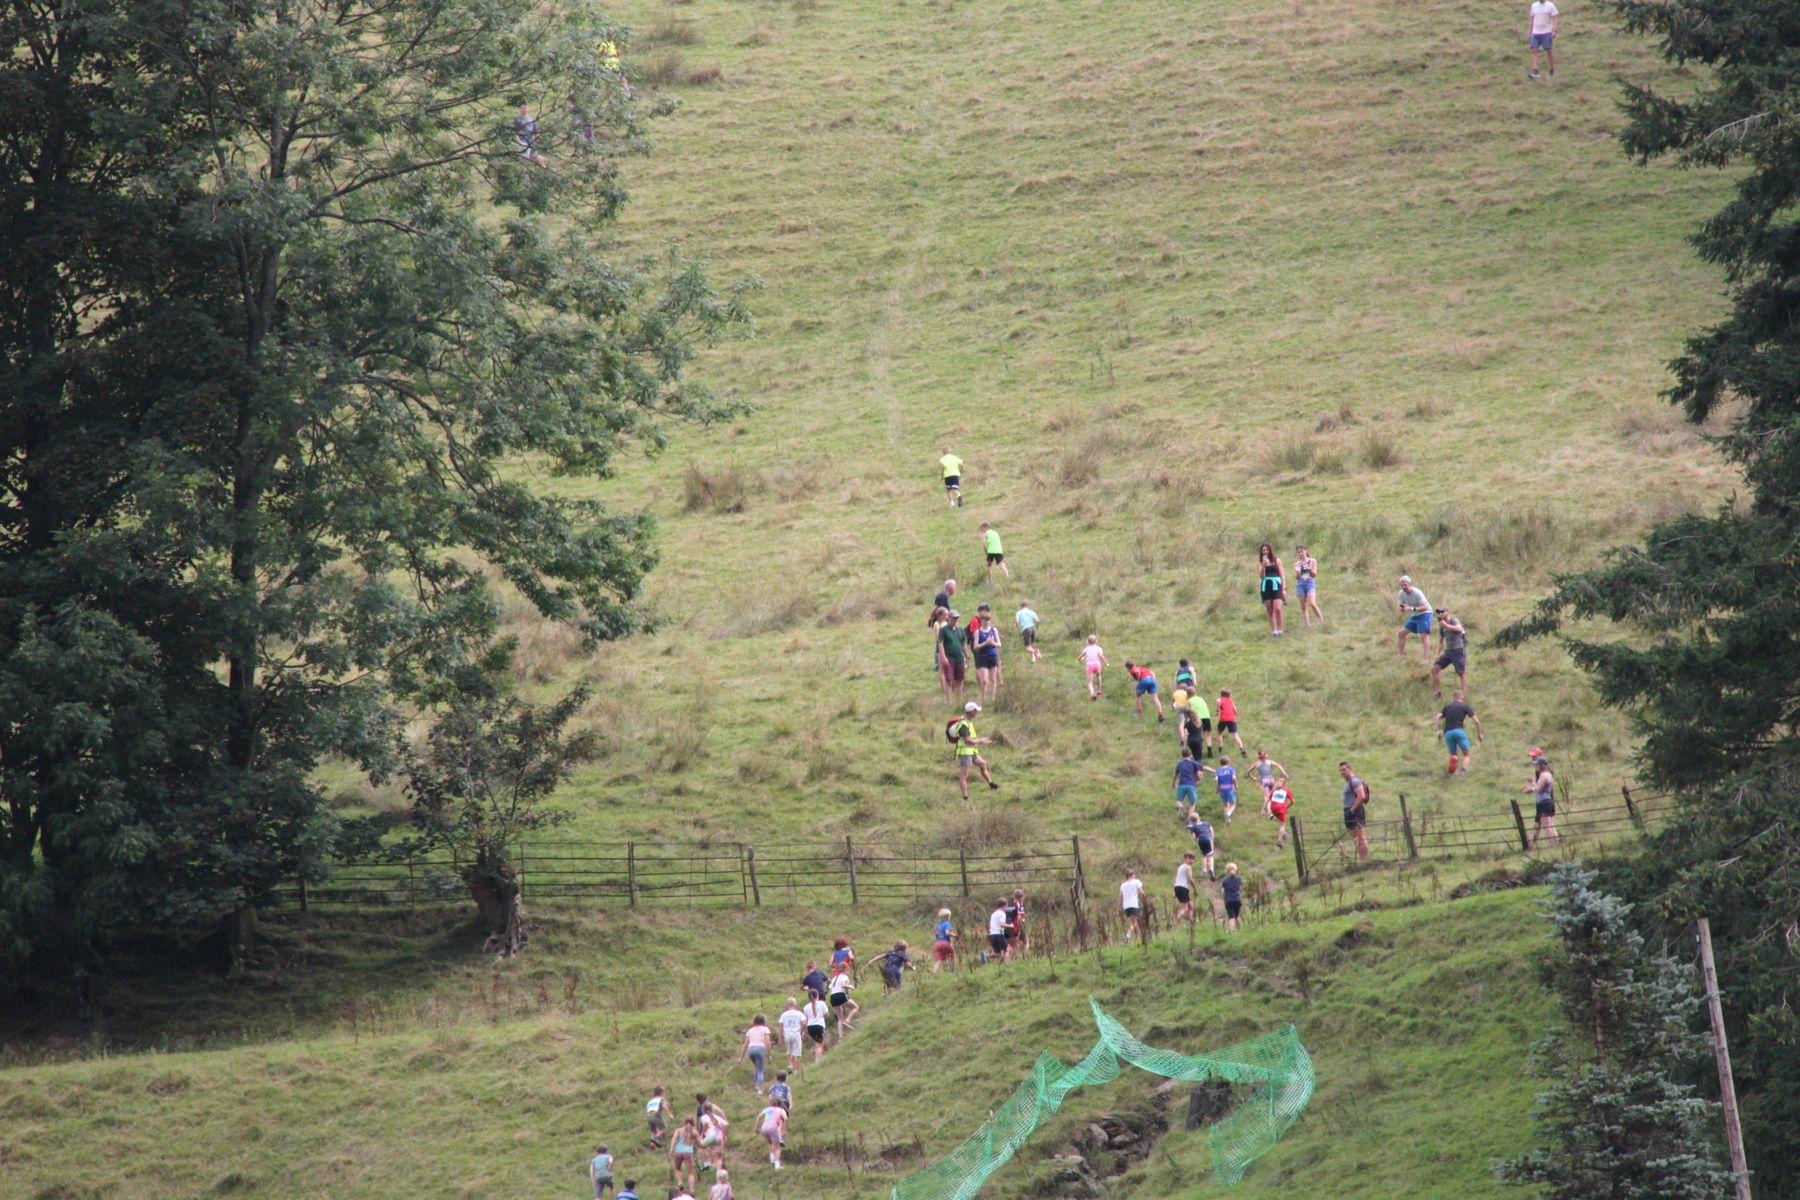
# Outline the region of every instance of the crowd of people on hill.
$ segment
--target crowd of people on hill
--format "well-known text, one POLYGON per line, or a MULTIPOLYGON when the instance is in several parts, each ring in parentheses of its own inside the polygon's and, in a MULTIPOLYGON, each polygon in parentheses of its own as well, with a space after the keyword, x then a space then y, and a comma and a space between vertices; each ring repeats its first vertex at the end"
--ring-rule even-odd
MULTIPOLYGON (((1176 868, 1174 890, 1178 920, 1195 921, 1196 862, 1202 879, 1219 884, 1222 920, 1229 931, 1239 928, 1243 879, 1235 863, 1227 863, 1222 878, 1216 871, 1218 831, 1201 812, 1201 777, 1210 775, 1223 827, 1230 827, 1239 807, 1239 772, 1227 750, 1227 734, 1238 755, 1246 754, 1238 706, 1230 688, 1220 688, 1214 707, 1202 696, 1192 659, 1182 657, 1173 675, 1169 710, 1164 707, 1162 686, 1151 662, 1128 659, 1124 663, 1137 718, 1145 717, 1147 704, 1163 725, 1172 711, 1179 754, 1172 776, 1177 814, 1196 844, 1176 868)), ((972 771, 993 789, 1000 787, 981 751, 995 740, 977 733, 974 719, 998 698, 1004 683, 1001 652, 1005 641, 989 603, 980 603, 966 627, 955 604, 958 582, 948 578, 934 598, 928 623, 933 637, 933 668, 946 700, 961 706, 944 731, 954 748, 959 794, 966 801, 972 771), (977 666, 978 699, 964 701, 965 663, 972 658, 977 666)), ((1395 603, 1401 617, 1395 648, 1403 661, 1416 637, 1432 690, 1441 701, 1444 671, 1454 672, 1456 687, 1433 721, 1447 753, 1447 775, 1466 775, 1475 744, 1486 741, 1479 719, 1468 699, 1467 629, 1448 607, 1434 606, 1409 575, 1399 575, 1395 603), (1432 634, 1439 635, 1439 654, 1433 655, 1432 634)), ((1259 747, 1248 766, 1261 794, 1261 816, 1276 825, 1275 848, 1288 845, 1295 792, 1287 769, 1259 747)), ((1272 638, 1284 637, 1289 568, 1269 542, 1257 548, 1256 585, 1272 638)), ((1359 861, 1371 857, 1368 833, 1369 784, 1345 760, 1339 763, 1342 826, 1359 861)), ((1295 547, 1293 594, 1300 601, 1305 626, 1324 625, 1317 558, 1302 544, 1295 547)), ((1536 831, 1531 842, 1556 841, 1554 783, 1541 750, 1532 749, 1533 780, 1524 789, 1537 797, 1536 831)), ((1076 655, 1089 701, 1102 701, 1110 662, 1097 634, 1088 634, 1076 655)), ((1025 600, 1012 618, 1035 666, 1043 660, 1039 613, 1025 600)), ((1120 904, 1129 937, 1141 934, 1142 882, 1132 873, 1120 886, 1120 904)), ((939 463, 951 508, 963 507, 963 460, 945 448, 939 463)), ((980 525, 991 588, 996 565, 1011 582, 998 531, 986 520, 980 525)))

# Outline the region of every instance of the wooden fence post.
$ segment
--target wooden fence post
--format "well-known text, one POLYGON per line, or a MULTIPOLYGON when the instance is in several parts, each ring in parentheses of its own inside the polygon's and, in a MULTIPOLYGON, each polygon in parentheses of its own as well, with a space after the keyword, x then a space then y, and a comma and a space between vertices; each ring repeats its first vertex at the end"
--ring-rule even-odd
POLYGON ((308 903, 306 889, 306 882, 303 876, 297 876, 299 905, 300 911, 303 915, 307 913, 308 909, 308 903))
POLYGON ((1084 871, 1078 835, 1072 835, 1072 848, 1075 878, 1073 882, 1077 892, 1078 902, 1085 902, 1087 898, 1084 871))
POLYGON ((756 871, 754 845, 744 847, 748 869, 749 882, 753 897, 754 905, 760 907, 760 891, 756 871))
POLYGON ((852 904, 858 903, 858 893, 857 876, 853 844, 850 835, 845 836, 846 855, 852 904))
POLYGON ((635 908, 638 902, 635 865, 635 842, 628 842, 627 849, 627 872, 628 906, 635 908))
POLYGON ((971 895, 968 874, 966 849, 959 848, 959 863, 961 879, 961 890, 963 898, 967 898, 971 895))
POLYGON ((1635 806, 1629 785, 1621 785, 1621 794, 1630 819, 1633 823, 1641 828, 1643 823, 1642 819, 1635 806))
POLYGON ((1521 852, 1529 852, 1530 847, 1520 806, 1517 800, 1513 798, 1510 802, 1519 840, 1521 852))
POLYGON ((414 876, 414 859, 409 855, 407 862, 408 873, 407 896, 409 908, 416 908, 416 892, 414 876))
POLYGON ((1402 830, 1407 850, 1409 860, 1416 860, 1418 856, 1409 810, 1406 801, 1405 793, 1401 792, 1398 797, 1402 820, 1402 830))
POLYGON ((1300 883, 1304 886, 1308 881, 1308 872, 1303 847, 1302 835, 1300 819, 1297 815, 1290 815, 1289 822, 1292 831, 1295 860, 1300 883))

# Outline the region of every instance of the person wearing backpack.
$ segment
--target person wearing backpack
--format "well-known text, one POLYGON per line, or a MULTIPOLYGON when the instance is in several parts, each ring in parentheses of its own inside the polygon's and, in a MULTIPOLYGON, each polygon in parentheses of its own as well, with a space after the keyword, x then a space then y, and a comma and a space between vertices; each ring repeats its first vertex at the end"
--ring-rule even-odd
POLYGON ((997 790, 999 785, 992 780, 988 765, 979 753, 977 747, 991 744, 992 738, 977 737, 971 721, 972 714, 982 712, 981 705, 971 701, 965 704, 963 716, 948 723, 945 730, 946 738, 956 746, 959 787, 962 799, 967 801, 969 797, 968 781, 971 768, 977 769, 990 788, 997 790))
POLYGON ((1345 828, 1352 834, 1359 860, 1368 860, 1370 853, 1366 831, 1366 807, 1370 794, 1367 784, 1355 775, 1348 761, 1341 761, 1339 765, 1340 774, 1345 782, 1342 797, 1345 828))

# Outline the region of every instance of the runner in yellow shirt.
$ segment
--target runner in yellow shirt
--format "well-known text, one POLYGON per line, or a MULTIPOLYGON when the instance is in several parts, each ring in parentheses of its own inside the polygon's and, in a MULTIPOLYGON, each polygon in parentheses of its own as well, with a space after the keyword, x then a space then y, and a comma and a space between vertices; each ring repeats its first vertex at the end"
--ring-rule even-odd
POLYGON ((951 507, 960 507, 962 503, 960 485, 963 466, 963 460, 952 454, 946 446, 939 461, 947 497, 951 507))

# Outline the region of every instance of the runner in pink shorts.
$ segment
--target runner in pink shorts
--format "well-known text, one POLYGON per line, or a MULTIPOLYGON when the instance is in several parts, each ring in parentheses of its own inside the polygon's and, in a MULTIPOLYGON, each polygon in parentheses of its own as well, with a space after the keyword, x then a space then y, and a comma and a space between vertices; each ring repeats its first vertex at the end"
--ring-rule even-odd
POLYGON ((1099 645, 1097 635, 1089 635, 1086 644, 1080 652, 1080 656, 1084 664, 1086 684, 1091 700, 1100 699, 1102 674, 1106 661, 1104 652, 1099 645))

